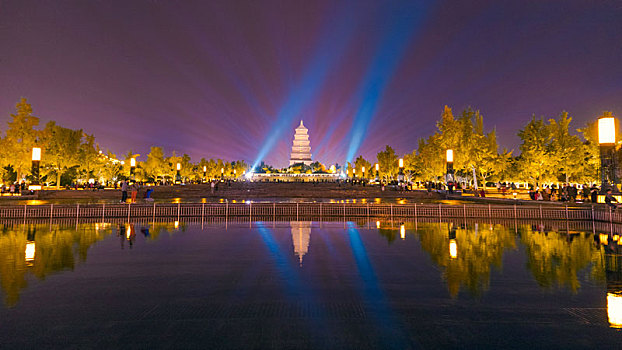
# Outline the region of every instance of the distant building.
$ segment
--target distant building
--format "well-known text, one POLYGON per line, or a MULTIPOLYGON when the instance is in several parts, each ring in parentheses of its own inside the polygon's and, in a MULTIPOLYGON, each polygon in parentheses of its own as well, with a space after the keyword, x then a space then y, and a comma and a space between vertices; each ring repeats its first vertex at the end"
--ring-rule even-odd
POLYGON ((303 124, 302 119, 300 125, 295 129, 295 133, 293 143, 290 161, 290 166, 296 164, 303 163, 306 165, 310 165, 312 162, 311 155, 311 151, 309 139, 308 130, 303 124))

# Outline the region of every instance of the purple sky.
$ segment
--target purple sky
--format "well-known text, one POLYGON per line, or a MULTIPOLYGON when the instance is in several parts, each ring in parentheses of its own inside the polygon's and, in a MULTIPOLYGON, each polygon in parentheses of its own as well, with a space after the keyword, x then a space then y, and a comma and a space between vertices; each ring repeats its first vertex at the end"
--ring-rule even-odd
POLYGON ((255 161, 271 134, 277 133, 277 140, 262 159, 277 166, 286 166, 295 127, 302 118, 310 131, 313 158, 328 164, 343 163, 352 145, 353 125, 364 125, 360 146, 355 152, 371 159, 387 143, 401 153, 413 151, 419 138, 431 135, 445 103, 453 107, 456 115, 469 104, 483 113, 486 129, 497 128, 500 146, 518 150, 517 132, 533 114, 552 118, 567 109, 576 129, 606 109, 622 116, 622 3, 618 1, 443 1, 426 3, 374 1, 154 1, 0 1, 0 109, 3 131, 19 97, 27 97, 43 124, 49 120, 94 134, 102 147, 119 154, 130 150, 145 155, 153 144, 163 146, 166 152, 188 153, 194 159, 214 157, 255 161))

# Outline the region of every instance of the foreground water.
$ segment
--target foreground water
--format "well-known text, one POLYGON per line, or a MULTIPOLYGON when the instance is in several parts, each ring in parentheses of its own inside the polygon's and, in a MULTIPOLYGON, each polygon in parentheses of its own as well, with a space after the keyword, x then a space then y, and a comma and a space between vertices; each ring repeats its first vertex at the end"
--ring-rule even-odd
POLYGON ((438 223, 365 222, 270 222, 202 224, 166 223, 4 224, 0 236, 0 279, 3 304, 0 308, 0 343, 3 348, 319 348, 397 348, 570 348, 619 347, 622 336, 618 329, 622 324, 622 268, 616 232, 570 231, 562 223, 540 224, 438 223))

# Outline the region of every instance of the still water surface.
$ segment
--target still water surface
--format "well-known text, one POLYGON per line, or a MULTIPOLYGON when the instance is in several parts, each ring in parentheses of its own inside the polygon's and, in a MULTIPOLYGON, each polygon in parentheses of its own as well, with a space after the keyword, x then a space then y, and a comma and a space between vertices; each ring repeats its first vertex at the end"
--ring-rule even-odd
POLYGON ((525 348, 529 347, 568 348, 621 347, 622 305, 622 269, 616 233, 567 232, 553 224, 509 226, 479 223, 370 222, 260 222, 233 224, 136 223, 132 224, 9 224, 0 227, 0 276, 2 304, 0 308, 0 343, 3 348, 316 348, 525 348))

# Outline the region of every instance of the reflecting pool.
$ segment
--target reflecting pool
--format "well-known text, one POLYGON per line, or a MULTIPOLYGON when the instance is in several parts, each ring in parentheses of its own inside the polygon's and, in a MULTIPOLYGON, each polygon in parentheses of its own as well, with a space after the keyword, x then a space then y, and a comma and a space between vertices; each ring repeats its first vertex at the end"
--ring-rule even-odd
POLYGON ((0 225, 0 343, 3 348, 256 348, 260 349, 491 348, 608 348, 619 347, 622 337, 622 247, 619 227, 605 224, 569 222, 457 222, 390 221, 382 220, 321 222, 90 222, 6 222, 0 225))

